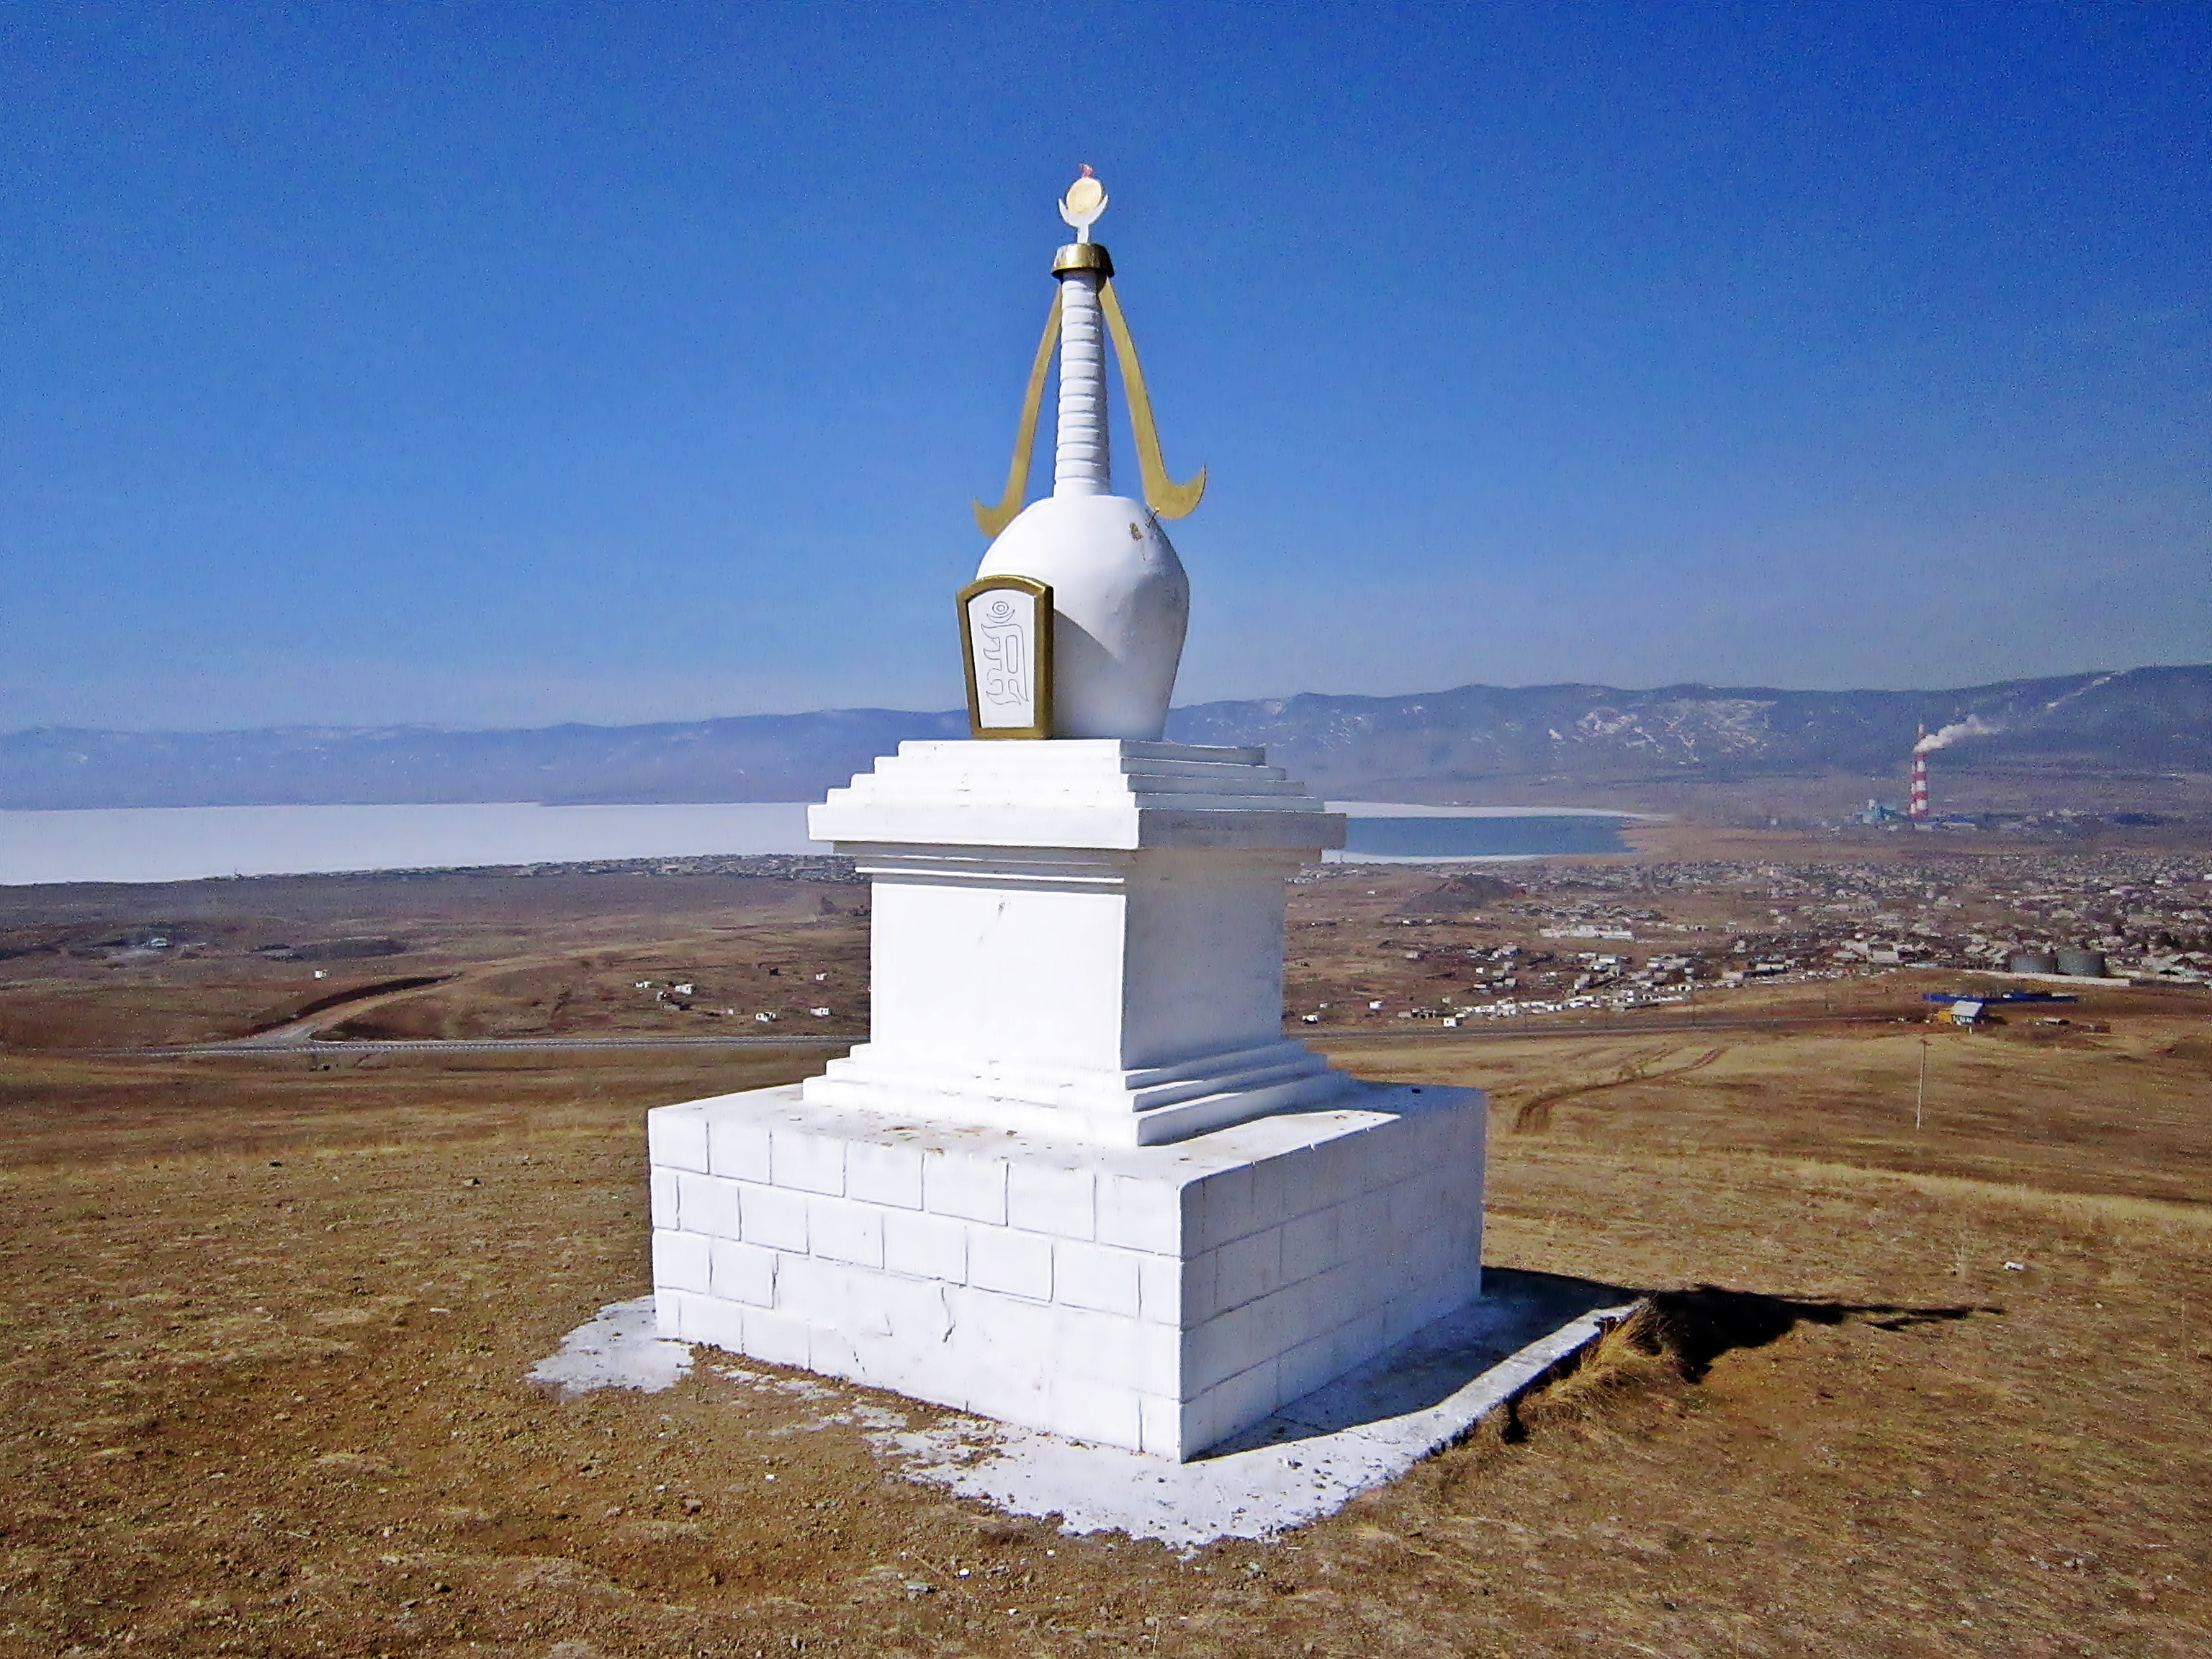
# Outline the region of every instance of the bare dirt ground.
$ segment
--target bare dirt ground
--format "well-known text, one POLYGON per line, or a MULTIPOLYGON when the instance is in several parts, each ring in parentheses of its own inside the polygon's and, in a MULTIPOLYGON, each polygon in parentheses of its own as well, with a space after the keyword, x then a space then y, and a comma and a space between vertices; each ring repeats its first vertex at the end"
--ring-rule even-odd
MULTIPOLYGON (((1930 1028, 1897 977, 1730 994, 1678 1022, 1453 1032, 1370 1022, 1304 1030, 1363 1074, 1481 1084, 1493 1092, 1489 1260, 1656 1291, 1656 1316, 1408 1479, 1272 1545, 1219 1545, 1194 1555, 994 1516, 902 1478, 869 1443, 870 1408, 927 1424, 931 1408, 714 1354, 670 1391, 547 1398, 523 1374, 599 1307, 646 1290, 642 1110, 672 1100, 794 1079, 822 1064, 820 1047, 389 1054, 342 1047, 167 1059, 112 1050, 273 1030, 320 997, 364 1034, 854 1033, 865 1027, 865 889, 836 884, 611 878, 562 884, 458 877, 410 882, 253 882, 0 895, 0 1292, 10 1316, 0 1381, 0 1652, 306 1656, 1023 1655, 2202 1655, 2212 1625, 2212 1005, 2195 992, 2092 992, 2063 1027, 1930 1028), (363 939, 404 947, 367 957, 316 948, 363 939)), ((1413 984, 1428 966, 1376 952, 1364 927, 1404 908, 1432 876, 1409 872, 1300 890, 1308 988, 1413 984)))

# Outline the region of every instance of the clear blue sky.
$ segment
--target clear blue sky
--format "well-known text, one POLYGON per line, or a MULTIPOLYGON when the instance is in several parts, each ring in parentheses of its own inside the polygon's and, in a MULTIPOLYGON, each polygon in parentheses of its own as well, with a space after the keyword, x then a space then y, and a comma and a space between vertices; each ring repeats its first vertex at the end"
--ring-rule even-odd
POLYGON ((11 5, 0 13, 0 726, 611 722, 860 704, 948 708, 960 697, 950 597, 982 552, 967 502, 997 492, 1049 283, 1057 192, 1089 161, 1114 195, 1104 222, 1175 470, 1212 469, 1205 505, 1174 529, 1195 594, 1180 699, 1571 680, 1909 686, 2212 657, 2212 12, 2204 5, 11 5))

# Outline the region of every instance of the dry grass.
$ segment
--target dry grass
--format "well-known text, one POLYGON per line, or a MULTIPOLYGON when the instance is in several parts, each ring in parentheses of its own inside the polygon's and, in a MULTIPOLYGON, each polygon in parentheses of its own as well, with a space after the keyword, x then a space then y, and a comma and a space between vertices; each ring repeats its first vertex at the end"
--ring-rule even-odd
POLYGON ((1609 1323, 1596 1340, 1578 1351, 1534 1389, 1483 1425, 1508 1440, 1524 1437, 1532 1428, 1588 1425, 1628 1396, 1661 1395, 1680 1383, 1697 1380, 1704 1367, 1692 1353, 1696 1337, 1668 1311, 1664 1300, 1646 1298, 1620 1322, 1609 1323))
MULTIPOLYGON (((1122 1539, 1062 1539, 904 1483, 868 1448, 860 1410, 927 1411, 757 1365, 696 1375, 667 1394, 547 1401, 520 1380, 568 1328, 645 1285, 641 1112, 653 1103, 796 1076, 820 1056, 774 1052, 144 1061, 17 1053, 1 1057, 0 1295, 11 1314, 0 1390, 0 1652, 283 1656, 1050 1655, 2201 1655, 2212 1515, 2212 1350, 2202 1318, 2212 1297, 2212 1079, 2195 1008, 2150 1000, 2110 1012, 2111 1031, 2081 1047, 1960 1039, 1923 1131, 1910 1126, 1917 1033, 1873 1029, 1589 1040, 1343 1043, 1358 1069, 1494 1088, 1489 1258, 1650 1291, 1649 1308, 1459 1449, 1275 1545, 1216 1547, 1186 1560, 1122 1539)), ((659 950, 595 912, 541 920, 565 945, 592 933, 592 960, 659 950)), ((520 919, 477 954, 448 909, 447 958, 517 955, 520 919)), ((240 989, 240 1015, 272 1000, 258 982, 240 989)), ((392 928, 356 906, 356 932, 392 928)))

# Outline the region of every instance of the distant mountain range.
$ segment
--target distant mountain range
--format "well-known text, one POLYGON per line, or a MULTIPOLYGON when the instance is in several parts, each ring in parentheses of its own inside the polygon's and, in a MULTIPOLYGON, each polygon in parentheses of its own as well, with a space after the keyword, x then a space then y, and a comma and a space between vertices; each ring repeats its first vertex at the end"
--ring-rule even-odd
MULTIPOLYGON (((1681 685, 1639 691, 1580 684, 1505 689, 1477 685, 1397 698, 1302 694, 1287 699, 1206 703, 1173 711, 1170 738, 1199 744, 1261 744, 1295 775, 1340 799, 1387 787, 1434 793, 1541 778, 1622 784, 1733 781, 1826 772, 1897 777, 1920 729, 1946 733, 1945 769, 2052 766, 2089 774, 2212 773, 2212 665, 2074 675, 1946 690, 1827 692, 1681 685)), ((568 725, 532 730, 453 731, 424 727, 289 728, 210 733, 124 732, 49 727, 0 736, 0 808, 498 801, 633 802, 787 800, 813 799, 908 738, 966 736, 964 714, 858 709, 615 727, 568 725)))

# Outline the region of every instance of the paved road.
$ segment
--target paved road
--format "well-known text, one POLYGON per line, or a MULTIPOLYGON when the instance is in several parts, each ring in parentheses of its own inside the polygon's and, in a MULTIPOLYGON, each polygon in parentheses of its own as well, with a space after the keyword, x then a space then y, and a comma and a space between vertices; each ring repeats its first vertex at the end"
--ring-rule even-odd
POLYGON ((687 1036, 651 1035, 493 1039, 325 1040, 303 1036, 279 1042, 263 1037, 222 1042, 153 1048, 101 1051, 107 1055, 142 1058, 213 1057, 281 1057, 309 1054, 337 1056, 364 1054, 480 1053, 630 1049, 848 1048, 863 1038, 795 1033, 788 1036, 687 1036))
POLYGON ((1474 1028, 1438 1029, 1434 1026, 1406 1030, 1305 1030, 1306 1036, 1326 1046, 1328 1040, 1369 1042, 1447 1042, 1685 1033, 1721 1030, 1790 1030, 1808 1027, 1887 1026, 1897 1023, 1897 1017, 1863 1014, 1804 1014, 1783 1017, 1755 1016, 1672 1017, 1646 1021, 1560 1022, 1542 1016, 1496 1020, 1474 1028))
MULTIPOLYGON (((272 1034, 223 1042, 103 1052, 112 1055, 147 1058, 472 1053, 521 1053, 634 1049, 848 1048, 865 1038, 795 1032, 790 1035, 699 1036, 624 1035, 471 1039, 361 1040, 318 1039, 305 1034, 272 1034)), ((1894 1017, 1810 1013, 1789 1016, 1674 1016, 1656 1020, 1559 1021, 1535 1016, 1474 1028, 1446 1029, 1427 1023, 1406 1029, 1309 1029, 1298 1033, 1326 1048, 1333 1042, 1447 1044, 1531 1039, 1567 1040, 1607 1036, 1893 1024, 1894 1017)))

